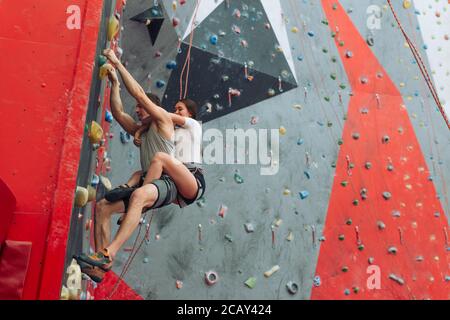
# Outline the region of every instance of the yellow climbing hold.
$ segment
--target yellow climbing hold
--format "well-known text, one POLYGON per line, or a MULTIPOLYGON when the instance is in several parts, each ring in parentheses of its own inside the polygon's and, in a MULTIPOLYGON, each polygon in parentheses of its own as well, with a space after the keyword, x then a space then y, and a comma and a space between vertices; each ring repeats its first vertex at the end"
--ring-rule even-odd
POLYGON ((82 207, 84 207, 88 201, 88 190, 85 188, 79 186, 78 185, 76 189, 75 202, 75 206, 79 208, 82 207))
POLYGON ((119 30, 119 21, 115 16, 111 16, 110 20, 109 18, 108 29, 108 41, 110 41, 118 34, 119 30))
POLYGON ((403 6, 405 9, 409 9, 411 6, 411 1, 409 0, 404 0, 403 2, 403 6))
POLYGON ((103 130, 101 126, 95 121, 92 121, 89 130, 89 137, 91 144, 100 143, 101 140, 103 136, 103 130))
POLYGON ((88 194, 88 202, 92 201, 96 199, 96 189, 90 185, 87 186, 88 194))
POLYGON ((100 177, 100 181, 104 187, 108 190, 111 190, 112 189, 112 185, 110 181, 107 177, 101 176, 100 177))
POLYGON ((287 131, 286 128, 285 129, 282 125, 279 129, 280 136, 281 135, 285 136, 283 135, 285 135, 287 131))
POLYGON ((291 32, 294 33, 298 33, 299 31, 300 30, 296 27, 292 27, 291 32))
POLYGON ((99 78, 102 80, 106 78, 108 74, 108 69, 113 69, 112 65, 107 63, 103 65, 99 68, 99 78))

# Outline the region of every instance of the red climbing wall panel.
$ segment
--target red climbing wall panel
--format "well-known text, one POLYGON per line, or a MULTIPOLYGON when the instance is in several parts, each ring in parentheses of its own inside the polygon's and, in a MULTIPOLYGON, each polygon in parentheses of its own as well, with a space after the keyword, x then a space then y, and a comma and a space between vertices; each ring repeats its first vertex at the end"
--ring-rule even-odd
POLYGON ((89 94, 102 5, 102 0, 40 0, 5 0, 0 2, 0 18, 2 25, 0 32, 0 50, 2 54, 0 65, 3 79, 0 83, 0 176, 9 186, 17 199, 17 206, 8 236, 10 240, 27 241, 32 243, 31 257, 23 294, 24 299, 59 299, 68 230, 84 126, 85 115, 89 94), (81 29, 68 30, 66 22, 68 17, 67 8, 75 4, 80 10, 81 29))
POLYGON ((400 93, 337 1, 322 0, 323 6, 332 31, 338 31, 335 39, 354 94, 350 101, 348 115, 343 134, 344 143, 341 147, 338 159, 335 179, 330 200, 324 234, 326 239, 321 248, 316 273, 321 279, 321 285, 312 289, 312 299, 450 299, 450 292, 444 278, 449 265, 448 241, 445 236, 448 223, 436 193, 433 182, 429 180, 430 174, 400 93), (381 268, 381 289, 371 289, 367 288, 369 258, 374 258, 373 263, 381 268), (360 194, 361 188, 367 188, 368 200, 362 200, 360 194), (388 201, 382 197, 383 192, 390 192, 392 196, 388 201), (403 280, 403 284, 389 278, 390 274, 403 280), (382 139, 386 134, 391 140, 383 144, 382 139), (368 114, 360 113, 361 108, 368 108, 368 114), (386 169, 390 163, 394 166, 393 172, 386 169), (387 252, 394 247, 398 250, 396 254, 387 252), (372 162, 370 170, 365 168, 366 162, 372 162), (385 229, 377 227, 380 221, 385 225, 385 229), (352 138, 354 133, 359 133, 359 139, 352 138), (354 55, 350 58, 345 54, 349 51, 354 55), (364 76, 368 81, 365 85, 361 80, 364 76), (359 200, 358 206, 352 203, 355 199, 359 200), (340 185, 347 180, 348 186, 340 185), (349 168, 349 163, 354 164, 354 168, 349 168), (378 102, 375 94, 379 94, 378 102), (355 287, 360 291, 355 293, 355 287))

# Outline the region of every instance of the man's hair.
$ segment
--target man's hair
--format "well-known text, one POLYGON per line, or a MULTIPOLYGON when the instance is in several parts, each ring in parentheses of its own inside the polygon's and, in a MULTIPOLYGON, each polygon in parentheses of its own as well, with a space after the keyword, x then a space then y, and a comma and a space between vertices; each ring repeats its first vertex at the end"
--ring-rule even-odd
POLYGON ((159 97, 156 95, 152 93, 147 92, 146 94, 149 99, 155 104, 160 107, 162 107, 161 101, 159 97))
POLYGON ((197 115, 197 113, 198 107, 196 102, 190 99, 183 99, 178 102, 184 103, 187 108, 189 112, 190 112, 193 119, 196 119, 197 115))

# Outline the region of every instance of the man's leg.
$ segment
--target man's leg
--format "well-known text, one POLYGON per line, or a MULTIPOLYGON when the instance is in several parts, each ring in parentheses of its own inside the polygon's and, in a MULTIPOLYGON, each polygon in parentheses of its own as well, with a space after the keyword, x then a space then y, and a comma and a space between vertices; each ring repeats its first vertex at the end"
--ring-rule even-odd
POLYGON ((124 219, 119 230, 114 239, 108 247, 106 247, 108 253, 112 261, 117 253, 123 245, 131 236, 137 227, 141 218, 143 209, 149 207, 153 206, 158 197, 158 190, 154 184, 148 184, 134 191, 130 199, 129 207, 124 219))
POLYGON ((103 199, 97 203, 94 218, 94 233, 95 247, 95 251, 98 251, 104 248, 110 243, 111 233, 111 218, 113 214, 125 212, 125 207, 123 201, 119 201, 114 203, 109 202, 103 199))

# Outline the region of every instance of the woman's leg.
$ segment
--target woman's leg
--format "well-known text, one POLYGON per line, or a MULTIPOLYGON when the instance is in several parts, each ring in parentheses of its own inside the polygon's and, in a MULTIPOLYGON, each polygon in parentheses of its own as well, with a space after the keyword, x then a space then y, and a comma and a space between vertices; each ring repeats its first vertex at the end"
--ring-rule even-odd
POLYGON ((193 174, 189 171, 185 165, 170 155, 159 151, 154 157, 144 180, 144 185, 151 183, 152 181, 160 178, 163 172, 171 177, 175 183, 178 191, 184 198, 189 199, 195 198, 198 192, 198 188, 197 181, 193 174))

